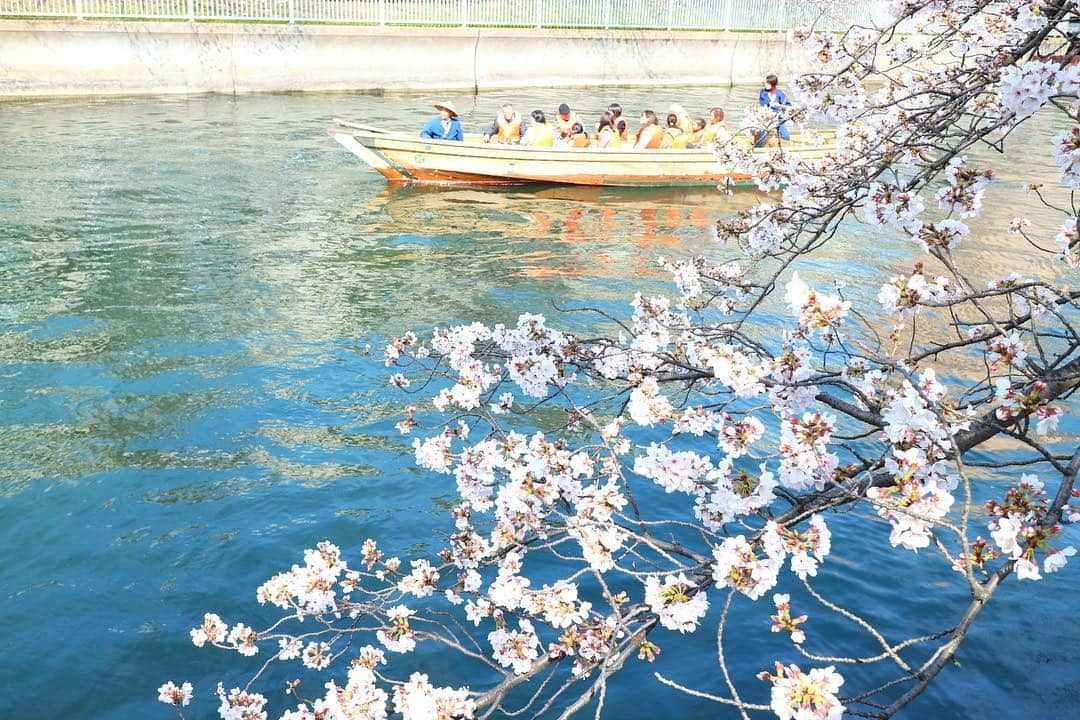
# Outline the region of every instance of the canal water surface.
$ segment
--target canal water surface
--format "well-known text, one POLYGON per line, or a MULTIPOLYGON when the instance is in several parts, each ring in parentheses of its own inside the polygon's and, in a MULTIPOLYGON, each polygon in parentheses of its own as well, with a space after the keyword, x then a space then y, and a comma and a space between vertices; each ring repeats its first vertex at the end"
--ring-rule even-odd
MULTIPOLYGON (((393 428, 409 398, 388 387, 379 347, 394 333, 462 320, 507 321, 528 310, 557 315, 556 306, 588 304, 623 313, 634 292, 667 289, 656 258, 720 252, 711 231, 717 217, 762 199, 755 193, 538 189, 393 189, 324 135, 334 115, 389 127, 418 127, 432 111, 429 96, 337 94, 0 102, 0 539, 0 678, 0 718, 127 719, 169 717, 172 710, 155 702, 155 688, 166 679, 194 681, 199 695, 190 717, 213 717, 212 681, 236 682, 256 668, 242 657, 192 648, 186 633, 209 609, 229 619, 266 617, 253 592, 265 578, 299 560, 302 549, 329 537, 354 554, 361 539, 374 535, 398 552, 421 552, 437 543, 453 481, 413 468, 409 442, 393 428)), ((1079 573, 1073 567, 1038 584, 1007 582, 958 657, 909 716, 934 718, 1066 716, 1080 707, 1079 573)), ((956 579, 939 566, 889 548, 886 530, 845 534, 842 523, 820 581, 833 595, 903 634, 913 627, 945 626, 967 600, 956 579)), ((1008 157, 986 156, 1002 174, 964 251, 985 273, 1046 268, 1003 234, 1010 217, 1026 214, 1043 238, 1061 221, 1020 189, 1031 176, 1055 185, 1048 145, 1054 128, 1043 122, 1016 136, 1008 157)), ((611 718, 653 718, 668 702, 682 702, 681 717, 729 717, 726 710, 655 687, 641 698, 654 668, 691 685, 719 692, 713 638, 665 636, 656 667, 633 666, 608 692, 611 718)), ((481 128, 506 98, 550 111, 565 99, 590 119, 612 99, 634 111, 680 101, 697 114, 718 103, 738 117, 756 91, 700 88, 452 95, 469 131, 481 128)), ((802 271, 813 281, 845 276, 855 299, 871 300, 882 277, 911 266, 915 247, 854 225, 802 271)), ((730 662, 747 695, 761 701, 768 692, 753 676, 777 656, 756 635, 729 638, 730 662)), ((855 628, 819 616, 824 649, 863 648, 855 628)), ((738 617, 767 634, 768 609, 743 603, 738 617)), ((439 679, 446 660, 417 657, 439 679)), ((576 315, 561 321, 580 329, 591 321, 576 315)), ((867 676, 846 667, 854 686, 867 676)), ((284 695, 272 694, 275 711, 283 710, 284 695)))

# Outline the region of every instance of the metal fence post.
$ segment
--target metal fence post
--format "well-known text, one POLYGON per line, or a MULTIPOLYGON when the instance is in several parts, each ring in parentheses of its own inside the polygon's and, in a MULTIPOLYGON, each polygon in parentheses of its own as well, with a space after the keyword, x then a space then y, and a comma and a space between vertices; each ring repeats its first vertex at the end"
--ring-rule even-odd
POLYGON ((543 25, 543 0, 536 0, 536 28, 540 29, 543 25))
POLYGON ((723 17, 723 31, 731 31, 732 10, 733 0, 726 0, 723 17))
POLYGON ((464 27, 468 27, 468 0, 460 0, 461 26, 464 27))
POLYGON ((386 22, 385 5, 385 0, 378 0, 378 24, 381 26, 385 26, 386 22))
POLYGON ((611 25, 611 18, 612 0, 606 0, 605 4, 604 19, 603 27, 606 30, 610 29, 611 25))
POLYGON ((777 31, 783 31, 787 25, 786 18, 786 14, 787 4, 786 0, 781 0, 780 5, 780 13, 779 17, 777 31))
POLYGON ((76 18, 78 20, 84 20, 83 9, 83 4, 82 0, 76 0, 75 4, 76 18))
POLYGON ((288 0, 288 24, 295 24, 295 0, 288 0))
POLYGON ((188 18, 189 22, 194 23, 195 21, 195 11, 194 0, 187 0, 187 10, 188 18))
POLYGON ((666 23, 668 31, 672 30, 673 22, 673 18, 674 0, 668 0, 667 5, 667 18, 666 23))

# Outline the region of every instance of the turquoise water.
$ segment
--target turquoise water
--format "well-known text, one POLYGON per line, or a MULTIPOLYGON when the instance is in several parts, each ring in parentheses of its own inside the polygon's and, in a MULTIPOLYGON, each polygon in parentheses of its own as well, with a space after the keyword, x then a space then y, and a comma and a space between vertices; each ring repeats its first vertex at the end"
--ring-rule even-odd
MULTIPOLYGON (((0 366, 0 596, 4 621, 0 635, 0 718, 115 719, 169 717, 171 710, 155 702, 155 688, 166 679, 192 680, 201 696, 189 717, 212 717, 212 681, 237 681, 256 667, 238 656, 192 648, 186 634, 206 610, 251 621, 268 617, 253 596, 261 580, 299 560, 302 549, 329 537, 353 553, 363 537, 376 536, 403 553, 434 546, 453 483, 412 467, 409 444, 393 427, 409 399, 387 387, 380 347, 392 333, 465 319, 501 321, 572 298, 615 310, 639 290, 666 288, 654 258, 711 249, 714 219, 760 198, 749 192, 727 199, 710 192, 632 192, 553 189, 394 191, 322 133, 333 115, 394 127, 429 114, 425 96, 285 95, 0 103, 0 366)), ((1074 623, 1080 580, 1074 567, 1039 584, 1006 583, 951 667, 907 716, 959 718, 1067 715, 1079 705, 1080 628, 1074 623)), ((833 554, 818 585, 898 633, 943 626, 966 601, 949 572, 888 547, 886 530, 847 534, 839 519, 833 554)), ((1059 221, 1018 189, 1032 174, 1053 180, 1047 142, 1052 128, 1037 126, 1018 138, 1009 161, 993 160, 1001 173, 986 217, 964 249, 985 272, 1039 267, 1022 247, 1010 246, 999 231, 1012 215, 1026 213, 1044 233, 1059 221)), ((680 701, 686 717, 729 716, 725 710, 655 687, 644 706, 637 692, 654 669, 706 690, 720 690, 712 639, 706 632, 687 641, 659 635, 665 653, 653 668, 630 667, 608 694, 613 718, 653 718, 657 703, 680 701)), ((802 272, 810 279, 846 274, 855 297, 871 297, 881 276, 911 266, 912 247, 853 227, 802 272)), ((785 650, 768 631, 768 613, 745 602, 733 612, 755 632, 729 639, 729 661, 750 699, 763 700, 766 690, 752 676, 785 650)), ((565 96, 589 115, 615 97, 631 108, 680 100, 689 107, 746 105, 753 92, 611 90, 602 97, 565 96)), ((812 619, 828 650, 870 648, 846 625, 819 612, 812 619)), ((473 129, 485 122, 505 96, 451 96, 473 129)), ((531 92, 539 106, 554 107, 564 96, 531 92)), ((417 655, 428 670, 452 672, 443 660, 417 655)), ((852 689, 876 676, 845 668, 852 689)), ((575 315, 565 322, 583 328, 589 321, 575 315)))

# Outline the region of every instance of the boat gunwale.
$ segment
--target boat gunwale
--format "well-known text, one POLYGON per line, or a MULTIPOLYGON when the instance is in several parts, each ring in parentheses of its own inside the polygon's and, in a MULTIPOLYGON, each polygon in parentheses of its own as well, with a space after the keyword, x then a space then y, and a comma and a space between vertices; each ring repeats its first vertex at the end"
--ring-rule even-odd
MULTIPOLYGON (((566 162, 606 163, 615 162, 718 163, 718 156, 710 150, 695 148, 680 149, 560 148, 517 146, 418 138, 399 133, 376 133, 338 128, 328 128, 329 134, 341 134, 352 137, 363 146, 383 150, 412 152, 417 151, 438 155, 458 157, 475 157, 506 160, 519 159, 566 162)), ((813 146, 804 148, 789 148, 803 156, 816 151, 825 152, 828 146, 813 146)), ((778 148, 752 148, 755 154, 765 154, 778 148)))

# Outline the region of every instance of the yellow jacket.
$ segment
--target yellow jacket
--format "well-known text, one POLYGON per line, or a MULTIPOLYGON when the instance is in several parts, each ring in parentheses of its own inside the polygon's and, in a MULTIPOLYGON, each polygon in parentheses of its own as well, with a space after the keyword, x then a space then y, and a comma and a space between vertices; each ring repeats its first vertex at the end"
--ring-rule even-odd
POLYGON ((554 144, 554 131, 550 125, 534 123, 530 125, 522 141, 523 145, 539 147, 552 147, 554 144))

